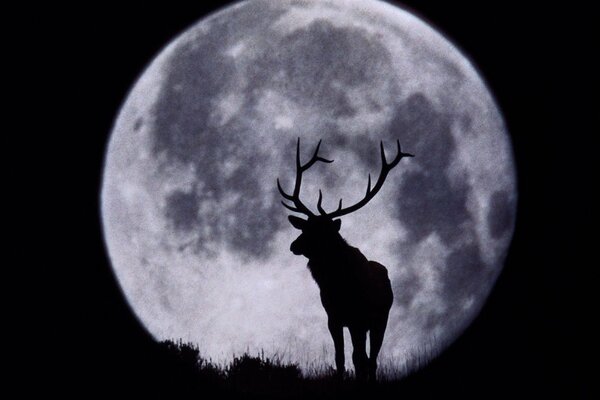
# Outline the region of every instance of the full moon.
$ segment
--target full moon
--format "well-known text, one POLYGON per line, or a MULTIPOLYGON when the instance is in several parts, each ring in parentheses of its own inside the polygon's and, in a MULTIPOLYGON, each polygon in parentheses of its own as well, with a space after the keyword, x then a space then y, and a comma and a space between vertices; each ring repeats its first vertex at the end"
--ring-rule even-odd
MULTIPOLYGON (((501 269, 513 234, 517 194, 511 143, 499 110, 472 62, 431 26, 401 8, 377 0, 250 0, 231 5, 196 23, 170 43, 147 65, 119 111, 107 148, 101 192, 101 206, 104 236, 114 272, 123 292, 139 320, 157 340, 180 339, 197 344, 203 357, 223 362, 245 352, 275 355, 306 370, 333 363, 334 350, 318 288, 306 266, 307 259, 290 253, 290 244, 300 233, 290 225, 277 188, 277 177, 288 191, 294 186, 296 139, 301 138, 301 158, 308 160, 321 139, 320 155, 335 162, 315 164, 304 176, 301 195, 304 203, 316 213, 318 193, 322 189, 324 209, 333 211, 341 197, 348 206, 364 197, 369 173, 375 180, 381 167, 379 144, 382 140, 389 160, 395 156, 397 139, 416 158, 404 159, 388 176, 383 188, 367 206, 342 218, 341 235, 367 257, 387 266, 395 296, 379 362, 407 373, 417 361, 429 360, 455 340, 480 311, 501 269)), ((346 331, 346 367, 351 368, 351 345, 346 331)))

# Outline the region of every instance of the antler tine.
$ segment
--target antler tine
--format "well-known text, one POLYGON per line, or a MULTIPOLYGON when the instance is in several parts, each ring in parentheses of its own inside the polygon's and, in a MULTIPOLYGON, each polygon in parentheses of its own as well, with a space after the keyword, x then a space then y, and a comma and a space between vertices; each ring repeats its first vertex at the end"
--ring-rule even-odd
POLYGON ((334 212, 340 212, 338 211, 342 210, 342 198, 341 200, 340 198, 339 203, 337 210, 334 212))
POLYGON ((380 150, 382 161, 382 165, 387 165, 387 164, 384 147, 383 142, 384 141, 380 141, 380 150))
POLYGON ((283 201, 281 201, 281 204, 288 209, 294 212, 302 213, 306 213, 303 211, 298 209, 287 204, 283 201))
MULTIPOLYGON (((283 189, 280 182, 279 178, 277 178, 277 186, 280 193, 286 200, 294 202, 294 198, 293 196, 286 193, 283 189)), ((298 209, 289 205, 283 201, 281 201, 282 205, 292 211, 301 213, 304 212, 298 209)))
POLYGON ((293 196, 290 195, 285 192, 282 187, 280 183, 279 178, 277 178, 277 186, 280 193, 285 199, 292 201, 294 200, 293 196))
MULTIPOLYGON (((319 191, 319 195, 317 204, 317 208, 321 215, 330 215, 323 209, 322 204, 322 193, 320 189, 319 191)), ((334 212, 337 212, 341 210, 342 208, 342 198, 341 200, 340 198, 339 203, 337 210, 334 212)))
POLYGON ((401 158, 406 157, 414 157, 414 155, 409 153, 404 153, 401 151, 401 147, 399 139, 397 141, 398 155, 400 155, 401 156, 396 163, 400 161, 401 158))
POLYGON ((376 195, 383 185, 388 174, 399 162, 404 157, 414 157, 414 155, 407 153, 403 153, 401 150, 400 141, 397 140, 398 153, 392 162, 388 163, 385 154, 383 143, 383 141, 380 142, 380 150, 382 162, 381 171, 376 183, 374 187, 371 190, 371 177, 369 173, 367 190, 364 198, 357 203, 347 208, 341 208, 341 200, 337 210, 327 215, 333 218, 346 215, 359 209, 365 205, 376 195))
MULTIPOLYGON (((310 209, 304 205, 300 199, 300 192, 303 172, 309 169, 315 162, 320 161, 326 163, 330 163, 334 161, 320 157, 318 154, 322 140, 319 141, 317 145, 314 153, 310 160, 306 164, 302 165, 300 157, 300 139, 298 136, 296 150, 296 179, 293 194, 291 195, 285 192, 281 186, 279 179, 277 179, 277 184, 280 194, 287 200, 293 202, 295 208, 282 201, 282 204, 291 211, 302 213, 308 216, 314 216, 310 209)), ((320 198, 318 206, 320 212, 323 213, 324 211, 321 206, 322 194, 320 193, 320 198)))
POLYGON ((318 153, 322 140, 319 140, 314 153, 310 161, 303 166, 302 165, 300 170, 305 171, 311 167, 315 162, 320 161, 326 163, 331 163, 335 160, 328 160, 318 156, 318 153))
POLYGON ((326 213, 326 212, 322 207, 322 192, 320 188, 319 191, 319 195, 317 204, 317 208, 321 215, 327 214, 326 213))
POLYGON ((296 159, 296 180, 293 193, 293 197, 298 197, 299 195, 302 175, 301 174, 300 148, 300 137, 297 138, 296 159))

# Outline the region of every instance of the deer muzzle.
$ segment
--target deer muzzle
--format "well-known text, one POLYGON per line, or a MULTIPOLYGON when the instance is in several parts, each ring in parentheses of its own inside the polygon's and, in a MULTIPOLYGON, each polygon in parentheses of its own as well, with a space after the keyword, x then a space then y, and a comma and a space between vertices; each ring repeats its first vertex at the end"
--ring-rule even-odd
POLYGON ((290 250, 293 254, 297 255, 301 255, 302 253, 300 243, 299 245, 298 240, 295 240, 290 246, 290 250))

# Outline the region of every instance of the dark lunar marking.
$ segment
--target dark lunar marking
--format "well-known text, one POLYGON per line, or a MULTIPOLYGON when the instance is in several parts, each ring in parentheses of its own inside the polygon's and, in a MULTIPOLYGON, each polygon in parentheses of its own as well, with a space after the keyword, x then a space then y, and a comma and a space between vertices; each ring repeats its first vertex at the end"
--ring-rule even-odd
MULTIPOLYGON (((215 112, 214 105, 221 95, 231 92, 239 93, 239 83, 237 79, 240 75, 230 57, 223 52, 240 40, 252 36, 254 31, 264 29, 285 12, 269 6, 269 2, 250 2, 239 8, 233 8, 211 20, 208 32, 191 41, 179 43, 167 65, 166 79, 155 107, 156 123, 154 127, 154 149, 157 153, 165 151, 169 157, 182 162, 195 162, 198 158, 198 150, 229 141, 221 138, 224 128, 215 126, 216 121, 211 116, 215 112)), ((207 162, 202 164, 202 175, 212 172, 206 169, 211 163, 207 162)))
POLYGON ((493 276, 485 266, 481 256, 479 247, 475 243, 455 249, 446 259, 446 263, 441 279, 442 285, 442 295, 446 308, 443 313, 422 313, 420 323, 424 329, 432 329, 439 325, 444 326, 451 330, 460 328, 466 314, 473 311, 463 309, 465 301, 471 296, 475 297, 476 301, 486 296, 490 286, 493 276))
MULTIPOLYGON (((160 303, 164 310, 171 312, 173 309, 172 305, 169 299, 169 293, 171 289, 167 284, 167 280, 160 276, 153 279, 155 287, 154 288, 155 293, 158 294, 158 298, 160 303)), ((167 269, 166 266, 160 266, 164 269, 158 271, 163 271, 167 269)))
POLYGON ((401 140, 403 148, 418 156, 413 161, 418 163, 432 173, 444 171, 452 158, 456 146, 451 131, 453 115, 438 112, 433 106, 428 98, 423 93, 415 93, 398 106, 388 136, 392 143, 397 139, 401 140))
POLYGON ((459 82, 464 82, 464 75, 458 66, 454 62, 447 59, 443 57, 440 57, 436 60, 443 65, 446 75, 446 76, 451 77, 454 81, 459 82))
POLYGON ((482 285, 487 286, 488 279, 486 279, 487 271, 481 256, 479 246, 474 243, 459 248, 450 253, 447 258, 442 280, 443 286, 442 292, 447 304, 458 306, 460 301, 475 293, 480 290, 482 285))
POLYGON ((340 149, 346 148, 349 142, 349 138, 340 132, 335 131, 330 134, 330 135, 328 139, 331 143, 333 148, 340 149))
POLYGON ((433 232, 438 233, 444 243, 451 244, 458 239, 465 230, 471 228, 470 221, 471 217, 466 206, 467 196, 470 190, 467 182, 461 182, 452 187, 446 177, 433 176, 421 171, 411 171, 406 173, 399 190, 398 217, 411 234, 414 241, 420 241, 433 232))
POLYGON ((213 41, 199 41, 196 48, 189 45, 181 45, 175 50, 164 85, 155 106, 154 149, 155 153, 166 152, 168 159, 188 163, 200 163, 204 175, 216 172, 214 164, 204 161, 198 154, 219 139, 213 138, 219 134, 211 130, 211 122, 212 103, 223 91, 227 92, 233 84, 231 79, 235 72, 235 66, 219 55, 219 45, 213 41))
POLYGON ((252 165, 259 165, 258 170, 252 175, 248 175, 248 171, 241 169, 227 180, 227 186, 233 188, 237 191, 243 193, 238 202, 228 212, 233 218, 234 223, 226 222, 226 231, 224 237, 234 249, 256 257, 267 257, 271 249, 270 242, 274 234, 283 225, 279 215, 275 210, 280 210, 279 195, 274 184, 268 193, 263 193, 260 183, 260 165, 263 161, 258 157, 254 160, 248 162, 252 165), (266 196, 268 201, 263 201, 266 196))
POLYGON ((472 118, 471 116, 467 114, 463 114, 460 118, 460 130, 462 134, 469 133, 471 132, 472 124, 472 118))
POLYGON ((447 325, 449 317, 447 312, 441 313, 431 312, 423 316, 422 326, 426 331, 430 331, 439 325, 442 326, 447 325))
POLYGON ((143 119, 144 118, 140 117, 135 120, 134 126, 133 128, 135 132, 139 131, 139 130, 143 125, 143 119))
POLYGON ((254 38, 264 36, 267 29, 281 16, 290 10, 285 7, 279 7, 275 1, 246 1, 242 7, 229 7, 225 13, 219 15, 210 21, 210 35, 207 40, 212 40, 220 42, 222 47, 226 48, 240 40, 250 37, 254 38))
POLYGON ((275 187, 266 193, 261 192, 260 173, 251 172, 241 167, 229 177, 223 180, 217 196, 218 191, 208 191, 199 199, 200 203, 207 202, 207 206, 200 220, 199 238, 195 246, 196 252, 206 251, 209 244, 224 241, 237 253, 248 256, 259 257, 267 257, 271 250, 270 242, 273 236, 281 227, 283 222, 275 210, 280 210, 277 194, 275 187), (226 207, 217 202, 217 198, 224 198, 237 195, 241 196, 236 203, 226 207))
MULTIPOLYGON (((371 173, 372 178, 376 179, 381 168, 381 158, 379 150, 380 142, 383 138, 376 135, 361 137, 360 140, 353 140, 349 142, 349 148, 356 154, 358 162, 371 173)), ((384 141, 384 146, 387 159, 390 160, 396 155, 397 149, 394 143, 384 141)))
POLYGON ((388 134, 389 139, 400 139, 404 150, 416 155, 409 163, 420 168, 405 172, 404 178, 398 190, 398 202, 397 217, 407 229, 413 242, 418 242, 434 231, 439 234, 444 243, 451 244, 471 228, 471 216, 466 206, 467 199, 470 189, 466 179, 451 182, 447 176, 447 169, 455 151, 456 145, 451 133, 452 116, 438 112, 423 94, 418 93, 409 97, 406 102, 399 105, 388 134))
POLYGON ((514 218, 513 211, 513 205, 508 193, 505 191, 495 191, 491 197, 490 206, 487 217, 487 221, 490 232, 494 239, 498 239, 504 235, 509 230, 513 223, 514 218))
POLYGON ((165 216, 177 230, 188 232, 195 228, 198 219, 199 199, 195 192, 185 192, 176 190, 166 198, 166 207, 165 216))
POLYGON ((325 197, 324 199, 324 203, 326 210, 329 210, 328 203, 332 207, 337 206, 336 202, 340 200, 331 197, 336 195, 325 189, 332 188, 336 186, 339 180, 339 171, 335 171, 331 168, 322 172, 319 178, 322 183, 322 189, 324 189, 324 193, 325 197))
MULTIPOLYGON (((336 117, 349 117, 355 115, 356 111, 351 105, 347 96, 347 89, 375 85, 391 90, 394 86, 392 78, 380 72, 390 69, 390 56, 387 50, 379 41, 370 38, 364 31, 354 28, 336 28, 327 20, 316 20, 308 26, 297 30, 278 41, 274 39, 269 48, 265 49, 253 63, 249 63, 246 72, 255 87, 270 87, 303 106, 316 109, 325 116, 336 117)), ((380 104, 372 104, 373 109, 379 108, 380 104)))
POLYGON ((161 304, 164 310, 168 311, 172 311, 173 309, 167 294, 163 294, 159 296, 160 305, 161 304))
MULTIPOLYGON (((153 127, 153 149, 156 154, 166 154, 165 165, 176 163, 194 164, 198 186, 205 189, 197 195, 195 207, 191 205, 191 199, 184 199, 179 195, 170 202, 179 205, 167 208, 168 218, 175 228, 186 232, 197 228, 198 241, 192 245, 196 252, 206 252, 223 241, 242 254, 266 257, 269 251, 269 243, 283 223, 277 217, 281 207, 275 195, 276 187, 270 182, 273 192, 267 196, 260 189, 265 187, 261 173, 267 166, 271 156, 270 149, 265 149, 252 138, 246 137, 254 131, 246 123, 258 119, 246 100, 240 113, 244 118, 234 116, 226 126, 219 126, 220 121, 215 116, 215 103, 224 93, 239 92, 237 77, 240 73, 227 55, 223 55, 226 41, 235 20, 223 21, 218 18, 211 23, 211 29, 207 36, 190 43, 180 43, 169 62, 164 85, 155 106, 156 123, 153 127), (240 195, 244 200, 233 206, 224 206, 225 200, 231 195, 240 195), (235 161, 240 166, 232 171, 226 165, 230 161, 235 161), (196 215, 201 206, 202 215, 196 215)), ((255 28, 246 25, 242 30, 255 28)))
POLYGON ((423 285, 417 273, 410 271, 406 274, 402 275, 403 276, 394 283, 394 297, 397 303, 406 308, 410 307, 415 296, 421 289, 423 285))
POLYGON ((463 73, 459 67, 451 60, 447 59, 445 55, 441 55, 430 51, 425 51, 424 58, 425 56, 425 62, 430 63, 437 64, 441 66, 443 70, 444 76, 445 81, 450 83, 453 87, 457 87, 465 82, 465 77, 463 73))
MULTIPOLYGON (((327 140, 332 143, 332 147, 336 149, 336 153, 346 157, 348 152, 354 153, 357 162, 371 173, 373 178, 376 177, 381 167, 381 159, 379 151, 379 143, 383 138, 376 135, 364 135, 360 137, 348 137, 336 128, 332 128, 327 140)), ((393 157, 396 153, 396 148, 393 142, 384 142, 387 158, 393 157)), ((366 174, 364 179, 367 179, 366 174)))

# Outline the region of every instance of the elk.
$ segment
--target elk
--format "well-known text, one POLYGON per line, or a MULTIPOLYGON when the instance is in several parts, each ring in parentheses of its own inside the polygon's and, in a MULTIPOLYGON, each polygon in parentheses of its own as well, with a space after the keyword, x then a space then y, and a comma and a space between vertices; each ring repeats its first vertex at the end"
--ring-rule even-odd
POLYGON ((376 380, 377 357, 382 345, 389 314, 393 301, 393 292, 386 267, 377 262, 368 260, 359 249, 348 244, 339 233, 341 222, 338 218, 358 210, 369 202, 379 191, 383 185, 389 172, 398 164, 403 157, 414 157, 401 151, 400 142, 397 140, 398 154, 389 164, 386 159, 383 142, 380 143, 382 165, 379 177, 372 189, 370 173, 364 198, 350 207, 343 208, 341 198, 338 207, 334 212, 326 212, 322 206, 323 195, 320 189, 317 204, 319 215, 314 214, 300 199, 302 174, 317 162, 330 163, 334 161, 319 157, 320 140, 311 159, 303 165, 300 160, 300 139, 298 138, 296 152, 296 169, 295 186, 291 195, 284 191, 278 178, 277 187, 284 200, 282 204, 292 212, 306 215, 306 220, 293 215, 287 216, 293 227, 302 231, 301 235, 291 244, 290 249, 293 254, 306 256, 309 270, 319 288, 321 301, 328 318, 328 327, 334 343, 336 368, 338 376, 343 376, 345 372, 345 362, 343 328, 347 327, 350 332, 353 349, 352 359, 357 380, 376 380), (368 331, 370 342, 370 356, 366 355, 366 339, 368 331))

